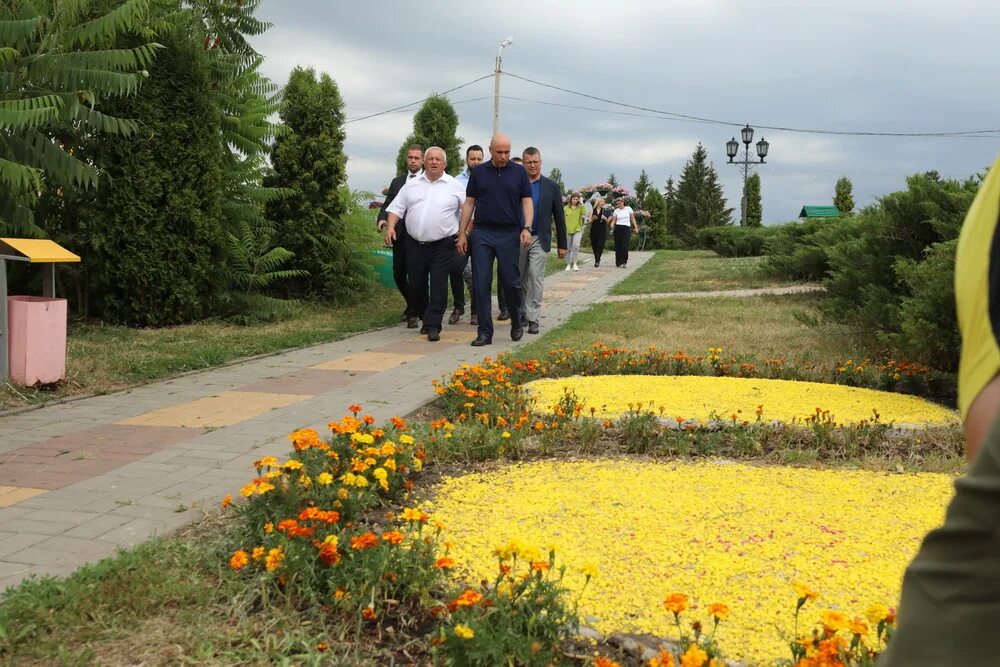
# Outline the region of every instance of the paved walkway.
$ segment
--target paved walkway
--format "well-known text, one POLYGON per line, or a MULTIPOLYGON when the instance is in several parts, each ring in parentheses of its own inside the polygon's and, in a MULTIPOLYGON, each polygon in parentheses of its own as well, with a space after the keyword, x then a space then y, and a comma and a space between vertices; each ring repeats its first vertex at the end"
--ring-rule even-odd
MULTIPOLYGON (((431 383, 460 365, 519 346, 509 340, 507 323, 497 323, 494 345, 480 349, 469 346, 476 333, 466 317, 463 323, 445 328, 438 343, 431 343, 403 325, 359 334, 341 341, 287 352, 110 394, 0 417, 0 591, 33 574, 67 575, 79 567, 196 520, 228 494, 234 495, 253 475, 252 462, 266 455, 283 456, 291 447, 285 436, 297 428, 311 427, 326 433, 328 420, 342 417, 350 404, 359 403, 381 423, 392 416, 407 414, 436 398, 431 383)), ((591 268, 548 276, 541 324, 543 334, 604 296, 609 288, 641 266, 652 254, 636 252, 627 269, 591 268)), ((520 345, 536 338, 525 333, 520 345)))
POLYGON ((736 297, 741 298, 765 295, 785 295, 825 291, 821 285, 809 284, 803 284, 784 287, 761 288, 730 290, 677 292, 638 294, 608 295, 599 300, 603 302, 614 302, 640 300, 674 298, 703 298, 736 297))

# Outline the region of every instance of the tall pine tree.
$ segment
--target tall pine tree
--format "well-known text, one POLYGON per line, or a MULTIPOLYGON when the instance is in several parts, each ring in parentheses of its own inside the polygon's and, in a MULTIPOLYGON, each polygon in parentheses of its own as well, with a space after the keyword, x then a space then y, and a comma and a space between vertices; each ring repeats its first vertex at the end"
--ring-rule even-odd
POLYGON ((655 188, 650 188, 645 197, 645 208, 650 214, 647 223, 649 227, 647 242, 647 249, 662 249, 668 245, 669 235, 667 225, 667 210, 664 198, 655 188))
POLYGON ((852 183, 848 177, 845 176, 838 179, 836 183, 833 203, 838 209, 843 217, 851 214, 855 206, 852 183))
POLYGON ((677 189, 677 198, 672 213, 677 218, 676 225, 681 237, 689 244, 694 243, 698 231, 707 227, 731 224, 732 209, 727 207, 717 173, 708 159, 707 152, 700 142, 694 153, 683 169, 677 189))
POLYGON ((346 207, 337 190, 346 183, 346 157, 343 150, 345 136, 343 102, 336 83, 326 72, 317 77, 315 70, 295 67, 284 90, 284 103, 280 116, 287 130, 275 139, 271 160, 275 174, 267 179, 266 186, 291 189, 292 195, 268 203, 267 212, 278 228, 275 243, 296 254, 295 266, 309 272, 309 277, 296 279, 287 283, 290 293, 300 296, 322 294, 335 299, 349 295, 357 286, 358 272, 340 220, 346 207))
POLYGON ((675 237, 680 238, 680 231, 677 227, 677 220, 675 213, 677 194, 676 183, 672 175, 670 176, 665 184, 663 197, 664 201, 666 225, 667 225, 667 232, 675 237))
POLYGON ((748 178, 746 187, 747 207, 747 215, 746 226, 751 227, 760 227, 762 223, 761 181, 759 174, 755 173, 748 178))
POLYGON ((606 183, 610 184, 613 187, 618 187, 619 183, 613 171, 606 179, 606 183))
POLYGON ((456 136, 459 121, 457 114, 448 99, 439 95, 431 95, 424 103, 414 116, 413 130, 400 147, 396 163, 398 176, 406 172, 406 154, 409 146, 415 144, 422 145, 425 150, 433 145, 444 149, 447 160, 446 173, 456 175, 464 166, 461 151, 462 138, 456 136))
POLYGON ((647 193, 652 189, 652 182, 643 168, 638 179, 634 184, 634 192, 638 205, 640 209, 646 209, 646 199, 647 193))
POLYGON ((553 168, 550 172, 548 178, 554 182, 559 188, 560 192, 564 195, 570 194, 570 192, 567 188, 563 180, 560 168, 553 168))

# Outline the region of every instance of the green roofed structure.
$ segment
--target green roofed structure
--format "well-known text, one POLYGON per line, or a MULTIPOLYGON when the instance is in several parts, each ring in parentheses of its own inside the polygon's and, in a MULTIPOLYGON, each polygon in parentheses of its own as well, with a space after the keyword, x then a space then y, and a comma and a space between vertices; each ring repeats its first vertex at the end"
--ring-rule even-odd
POLYGON ((815 206, 805 205, 802 209, 799 215, 800 218, 813 218, 836 217, 840 217, 841 214, 839 210, 836 206, 828 205, 815 206))

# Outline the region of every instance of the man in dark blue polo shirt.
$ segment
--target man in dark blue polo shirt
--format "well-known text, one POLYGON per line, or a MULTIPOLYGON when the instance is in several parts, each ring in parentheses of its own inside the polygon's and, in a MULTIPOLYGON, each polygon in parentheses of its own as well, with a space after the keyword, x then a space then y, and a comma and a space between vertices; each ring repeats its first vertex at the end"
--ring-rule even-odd
MULTIPOLYGON (((477 304, 491 304, 492 275, 494 259, 497 263, 499 286, 504 293, 508 310, 511 315, 511 339, 517 341, 523 336, 523 323, 519 315, 520 311, 521 285, 519 267, 520 246, 528 246, 533 238, 523 222, 533 220, 532 192, 527 173, 523 167, 510 162, 511 141, 508 136, 498 132, 492 139, 489 148, 492 159, 471 170, 466 192, 466 200, 462 210, 457 247, 460 253, 472 252, 474 295, 477 304), (466 234, 474 211, 476 223, 471 238, 466 234)), ((477 339, 472 342, 473 347, 491 344, 494 331, 491 307, 480 307, 477 339)))

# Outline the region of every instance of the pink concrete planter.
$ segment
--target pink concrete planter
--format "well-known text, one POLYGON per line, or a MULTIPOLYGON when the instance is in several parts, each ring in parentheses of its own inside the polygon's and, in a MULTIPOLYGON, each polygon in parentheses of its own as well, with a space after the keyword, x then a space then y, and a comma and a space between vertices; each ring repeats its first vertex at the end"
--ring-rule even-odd
POLYGON ((8 302, 10 380, 14 383, 24 386, 53 383, 64 379, 66 366, 67 301, 63 299, 27 296, 10 296, 8 302))

